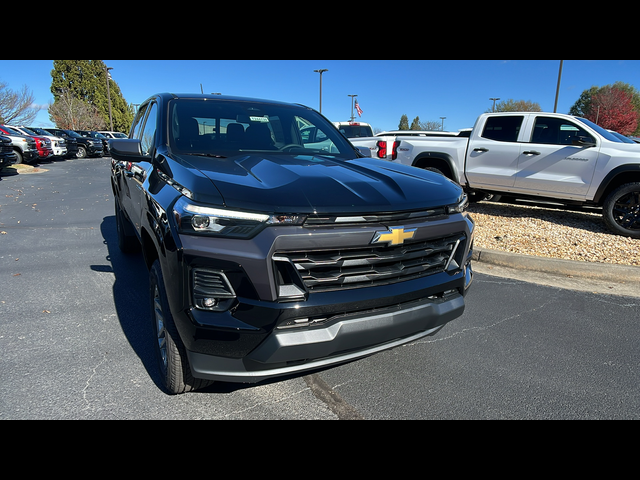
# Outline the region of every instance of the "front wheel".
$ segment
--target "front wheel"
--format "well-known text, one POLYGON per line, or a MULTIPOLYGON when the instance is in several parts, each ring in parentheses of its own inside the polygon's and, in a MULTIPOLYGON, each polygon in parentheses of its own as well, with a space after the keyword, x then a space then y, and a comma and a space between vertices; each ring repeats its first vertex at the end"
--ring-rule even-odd
POLYGON ((87 156, 87 152, 85 148, 85 147, 79 145, 77 155, 76 153, 77 158, 86 158, 87 156))
POLYGON ((622 185, 613 191, 606 199, 603 205, 603 217, 606 224, 611 230, 617 234, 633 238, 640 238, 640 182, 635 182, 622 185))
POLYGON ((168 304, 164 281, 159 261, 157 259, 151 267, 150 274, 151 317, 155 336, 155 349, 163 385, 167 392, 175 395, 203 388, 214 382, 210 380, 198 379, 192 376, 185 347, 179 335, 168 304))

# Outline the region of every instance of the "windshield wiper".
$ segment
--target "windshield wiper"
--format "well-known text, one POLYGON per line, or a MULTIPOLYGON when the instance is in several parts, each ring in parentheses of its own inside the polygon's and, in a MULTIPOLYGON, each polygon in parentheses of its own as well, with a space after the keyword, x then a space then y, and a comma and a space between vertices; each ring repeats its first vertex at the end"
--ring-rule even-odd
POLYGON ((222 155, 209 153, 188 153, 191 155, 203 156, 207 157, 216 158, 227 158, 227 157, 222 155))

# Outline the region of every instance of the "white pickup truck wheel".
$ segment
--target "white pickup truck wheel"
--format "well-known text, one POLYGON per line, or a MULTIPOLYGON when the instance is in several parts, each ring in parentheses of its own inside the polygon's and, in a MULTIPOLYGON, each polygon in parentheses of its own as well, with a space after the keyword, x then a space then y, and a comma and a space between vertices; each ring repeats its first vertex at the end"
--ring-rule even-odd
POLYGON ((613 191, 606 199, 603 206, 603 213, 604 221, 611 230, 619 234, 633 238, 640 238, 640 182, 635 182, 622 185, 613 191))

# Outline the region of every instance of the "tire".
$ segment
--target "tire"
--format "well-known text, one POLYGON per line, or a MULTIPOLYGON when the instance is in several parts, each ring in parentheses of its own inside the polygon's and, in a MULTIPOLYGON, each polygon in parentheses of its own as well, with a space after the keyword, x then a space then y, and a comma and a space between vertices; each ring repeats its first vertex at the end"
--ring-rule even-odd
POLYGON ((185 347, 179 335, 169 308, 161 269, 159 261, 155 260, 150 270, 150 280, 151 318, 154 334, 154 346, 163 387, 168 394, 176 395, 203 388, 213 383, 211 380, 197 379, 192 376, 185 347))
POLYGON ((425 167, 424 170, 430 171, 436 173, 437 173, 446 177, 443 172, 439 169, 435 167, 425 167))
POLYGON ((131 233, 133 227, 125 217, 122 211, 116 196, 115 201, 115 211, 118 246, 121 251, 126 254, 136 253, 140 250, 141 246, 135 233, 131 233))
POLYGON ((23 157, 22 152, 16 149, 14 149, 14 151, 16 155, 16 162, 15 160, 14 164, 22 164, 23 162, 23 157))
POLYGON ((603 207, 603 218, 608 228, 617 234, 633 238, 640 238, 640 182, 635 182, 622 185, 613 191, 605 200, 603 207))
POLYGON ((86 158, 87 156, 87 152, 84 146, 82 146, 78 145, 78 150, 77 155, 76 153, 77 158, 86 158))

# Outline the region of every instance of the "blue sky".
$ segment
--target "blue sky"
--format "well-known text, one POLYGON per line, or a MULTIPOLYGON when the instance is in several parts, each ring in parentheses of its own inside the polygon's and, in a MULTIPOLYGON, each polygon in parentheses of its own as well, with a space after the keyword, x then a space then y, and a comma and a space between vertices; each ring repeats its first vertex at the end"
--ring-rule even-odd
MULTIPOLYGON (((406 114, 410 122, 418 115, 421 121, 439 121, 444 115, 444 129, 452 131, 473 126, 477 116, 492 106, 491 98, 538 101, 544 111, 553 111, 560 60, 105 60, 128 103, 140 103, 152 94, 161 91, 182 92, 200 92, 200 84, 205 93, 219 92, 223 94, 271 99, 304 104, 319 109, 319 75, 314 69, 329 69, 323 75, 322 113, 332 121, 347 121, 351 114, 351 94, 355 94, 363 111, 360 120, 382 130, 397 129, 401 115, 406 114)), ((640 60, 564 60, 557 111, 565 114, 585 89, 621 81, 640 89, 640 60)), ((19 90, 26 84, 34 94, 36 103, 45 106, 54 99, 50 92, 52 60, 0 60, 0 80, 13 90, 19 90)), ((41 110, 33 126, 52 126, 46 110, 41 110)))

